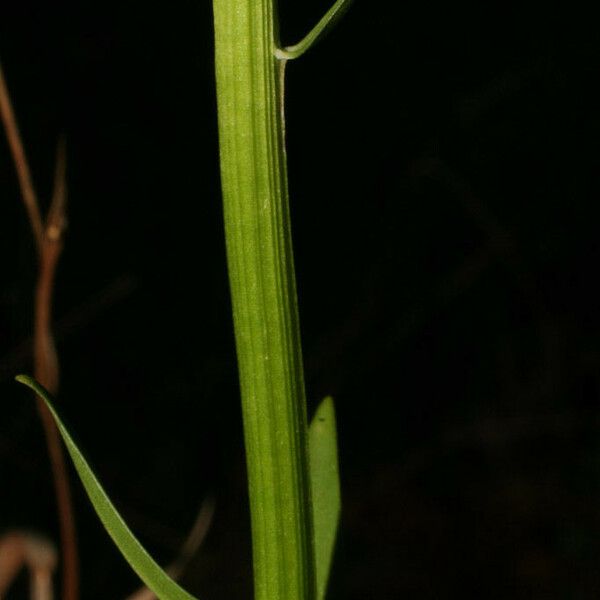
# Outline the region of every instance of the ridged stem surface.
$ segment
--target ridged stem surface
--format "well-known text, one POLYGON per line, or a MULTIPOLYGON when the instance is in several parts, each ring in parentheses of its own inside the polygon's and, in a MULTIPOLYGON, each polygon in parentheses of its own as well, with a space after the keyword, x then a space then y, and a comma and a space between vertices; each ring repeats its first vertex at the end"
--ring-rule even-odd
POLYGON ((275 58, 276 26, 273 0, 214 0, 215 50, 222 186, 228 263, 241 390, 249 485, 256 600, 313 600, 315 591, 313 544, 307 450, 306 410, 288 204, 281 93, 282 63, 275 58))

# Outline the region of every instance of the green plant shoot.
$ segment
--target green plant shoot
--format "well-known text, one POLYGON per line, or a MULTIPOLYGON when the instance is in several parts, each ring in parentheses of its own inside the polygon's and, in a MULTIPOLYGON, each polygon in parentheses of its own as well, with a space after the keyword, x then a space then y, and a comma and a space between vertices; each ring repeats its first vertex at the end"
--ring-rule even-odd
POLYGON ((274 0, 214 0, 215 54, 221 173, 227 253, 240 381, 249 484, 256 600, 314 600, 317 596, 314 519, 309 471, 306 407, 289 210, 284 132, 283 83, 285 62, 307 51, 349 2, 339 0, 302 42, 291 49, 281 51, 276 36, 277 27, 274 0))
MULTIPOLYGON (((340 513, 340 499, 335 420, 332 398, 326 398, 318 409, 309 431, 307 427, 306 407, 288 201, 283 104, 284 64, 306 52, 349 6, 349 0, 338 0, 300 43, 283 49, 277 45, 274 0, 214 0, 215 51, 221 171, 228 265, 239 371, 248 469, 253 548, 255 600, 324 600, 340 513)), ((195 600, 162 570, 139 543, 116 510, 59 417, 46 390, 31 378, 20 374, 16 379, 34 390, 48 406, 91 501, 114 542, 147 586, 162 600, 195 600)))

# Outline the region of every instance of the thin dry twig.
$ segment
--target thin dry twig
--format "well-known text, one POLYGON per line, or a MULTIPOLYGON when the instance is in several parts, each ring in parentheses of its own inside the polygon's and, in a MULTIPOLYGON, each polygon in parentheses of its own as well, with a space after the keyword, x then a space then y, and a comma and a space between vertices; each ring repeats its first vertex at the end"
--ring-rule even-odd
POLYGON ((27 211, 38 251, 41 249, 43 237, 43 222, 28 163, 22 142, 12 104, 3 73, 2 66, 0 62, 0 113, 20 185, 23 202, 27 211))
MULTIPOLYGON (((53 197, 46 221, 41 249, 38 279, 35 296, 34 339, 34 377, 53 394, 58 392, 59 378, 59 363, 52 330, 52 300, 56 269, 63 245, 63 235, 66 224, 66 156, 64 139, 61 138, 58 143, 53 197)), ((76 532, 68 474, 64 453, 55 423, 45 405, 37 398, 37 406, 45 429, 59 515, 62 556, 63 600, 77 600, 79 595, 78 560, 76 541, 76 532)))
MULTIPOLYGON (((39 267, 35 296, 34 331, 34 374, 37 380, 55 395, 57 391, 59 380, 59 365, 52 330, 52 298, 57 264, 62 250, 64 230, 66 226, 66 156, 64 139, 60 138, 57 151, 55 179, 53 195, 46 222, 43 222, 28 163, 3 74, 0 65, 0 111, 19 181, 23 202, 27 211, 38 251, 39 267)), ((37 407, 44 427, 54 483, 61 539, 63 600, 79 600, 79 574, 75 526, 67 468, 57 428, 46 406, 38 398, 37 407)))
POLYGON ((59 381, 59 366, 52 329, 52 308, 53 292, 56 269, 63 245, 63 233, 66 226, 66 186, 65 182, 66 170, 66 161, 64 140, 60 139, 57 150, 56 167, 53 199, 46 220, 40 255, 40 262, 35 297, 34 346, 34 373, 37 380, 53 394, 57 394, 59 381))

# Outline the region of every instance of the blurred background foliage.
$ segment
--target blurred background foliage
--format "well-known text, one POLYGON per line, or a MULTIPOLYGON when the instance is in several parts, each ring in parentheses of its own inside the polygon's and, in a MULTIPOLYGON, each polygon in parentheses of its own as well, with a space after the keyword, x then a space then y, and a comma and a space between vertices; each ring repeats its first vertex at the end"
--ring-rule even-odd
MULTIPOLYGON (((588 8, 563 7, 562 12, 531 2, 356 2, 333 34, 287 70, 287 131, 293 220, 310 410, 324 394, 334 394, 338 409, 344 511, 330 598, 595 598, 600 592, 600 466, 598 242, 594 212, 599 190, 599 99, 600 35, 588 8)), ((64 131, 68 146, 69 228, 57 282, 55 311, 62 369, 60 408, 127 520, 157 557, 165 561, 175 554, 205 494, 215 489, 218 508, 211 531, 183 582, 203 599, 247 599, 251 593, 250 545, 242 437, 220 210, 210 2, 59 1, 22 0, 0 8, 0 54, 41 198, 50 197, 56 137, 64 131)), ((35 253, 5 140, 0 143, 0 531, 19 526, 57 537, 52 491, 41 430, 33 404, 11 379, 28 369, 35 253)), ((75 488, 85 599, 125 597, 137 582, 104 534, 77 484, 75 488)), ((296 42, 326 8, 322 0, 281 1, 283 43, 296 42)), ((14 599, 25 598, 25 578, 14 589, 14 599)))

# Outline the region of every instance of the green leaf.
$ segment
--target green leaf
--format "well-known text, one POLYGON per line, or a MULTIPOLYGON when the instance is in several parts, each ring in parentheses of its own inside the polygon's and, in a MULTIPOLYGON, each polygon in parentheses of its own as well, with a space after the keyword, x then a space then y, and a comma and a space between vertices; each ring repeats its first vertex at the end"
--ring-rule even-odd
POLYGON ((332 397, 326 397, 321 403, 316 412, 309 427, 310 470, 312 490, 313 520, 314 526, 317 600, 323 600, 327 586, 333 555, 341 508, 341 501, 337 449, 337 440, 334 405, 332 397))
POLYGON ((167 575, 164 571, 151 557, 132 533, 112 503, 59 417, 54 407, 49 393, 38 383, 30 377, 23 375, 17 375, 16 380, 32 389, 45 403, 53 417, 87 493, 102 523, 123 555, 148 588, 161 600, 195 600, 193 596, 189 594, 167 575))
POLYGON ((350 6, 352 0, 337 0, 318 22, 300 42, 292 46, 288 46, 282 49, 276 49, 275 54, 277 58, 285 60, 291 60, 299 57, 309 49, 334 25, 350 6))

